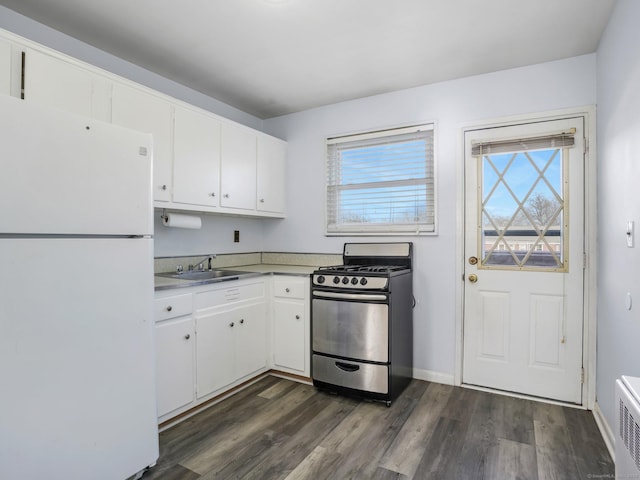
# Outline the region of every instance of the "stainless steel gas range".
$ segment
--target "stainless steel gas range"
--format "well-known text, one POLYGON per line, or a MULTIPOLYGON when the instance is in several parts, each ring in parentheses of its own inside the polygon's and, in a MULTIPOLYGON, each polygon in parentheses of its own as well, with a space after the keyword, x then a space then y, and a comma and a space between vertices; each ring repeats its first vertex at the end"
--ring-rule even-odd
POLYGON ((389 406, 408 384, 412 378, 413 356, 413 323, 412 314, 414 303, 412 287, 412 242, 398 243, 348 243, 344 245, 343 265, 318 268, 312 275, 312 371, 313 383, 317 388, 334 392, 354 395, 369 399, 383 401, 389 406))

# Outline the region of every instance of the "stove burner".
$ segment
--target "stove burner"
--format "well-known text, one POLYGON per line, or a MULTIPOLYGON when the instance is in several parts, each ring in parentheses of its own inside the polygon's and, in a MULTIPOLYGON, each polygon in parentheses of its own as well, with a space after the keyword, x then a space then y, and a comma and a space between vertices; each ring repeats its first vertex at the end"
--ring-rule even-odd
POLYGON ((336 266, 321 267, 317 270, 328 272, 352 272, 375 273, 388 273, 403 270, 407 268, 402 266, 386 265, 338 265, 336 266))

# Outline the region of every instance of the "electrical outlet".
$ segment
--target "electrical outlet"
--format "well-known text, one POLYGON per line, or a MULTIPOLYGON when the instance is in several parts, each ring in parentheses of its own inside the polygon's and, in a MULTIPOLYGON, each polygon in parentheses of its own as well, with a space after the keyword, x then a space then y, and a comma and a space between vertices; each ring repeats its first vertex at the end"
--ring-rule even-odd
POLYGON ((240 241, 240 234, 239 230, 234 230, 234 243, 239 243, 240 241))

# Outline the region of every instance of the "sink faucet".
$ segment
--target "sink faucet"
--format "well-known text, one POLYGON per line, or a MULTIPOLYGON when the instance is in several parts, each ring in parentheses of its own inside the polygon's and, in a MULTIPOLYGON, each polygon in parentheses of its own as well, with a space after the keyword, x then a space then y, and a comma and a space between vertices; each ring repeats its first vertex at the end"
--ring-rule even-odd
POLYGON ((212 270, 212 262, 213 258, 217 258, 215 254, 209 254, 197 262, 193 264, 189 264, 188 269, 189 271, 193 271, 196 267, 201 271, 204 270, 204 261, 206 260, 208 263, 207 268, 208 270, 212 270))

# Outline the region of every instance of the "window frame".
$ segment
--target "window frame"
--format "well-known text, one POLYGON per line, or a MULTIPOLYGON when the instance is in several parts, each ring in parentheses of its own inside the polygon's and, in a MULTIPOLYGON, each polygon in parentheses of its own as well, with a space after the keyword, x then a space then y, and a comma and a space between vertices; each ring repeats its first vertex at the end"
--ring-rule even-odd
MULTIPOLYGON (((432 121, 413 125, 380 129, 327 137, 325 143, 325 201, 324 205, 325 211, 324 219, 326 236, 430 236, 437 235, 438 229, 438 219, 437 210, 438 200, 437 177, 437 149, 436 122, 432 121), (433 152, 430 166, 427 162, 427 170, 431 169, 433 176, 431 183, 433 198, 433 204, 432 211, 427 210, 433 217, 433 222, 426 224, 400 224, 396 223, 380 224, 360 224, 354 225, 338 224, 330 225, 329 211, 331 207, 337 210, 337 205, 329 206, 330 199, 329 188, 336 185, 329 185, 329 172, 332 167, 329 151, 330 145, 355 141, 380 138, 412 133, 427 130, 432 131, 432 144, 433 152)), ((429 184, 427 179, 427 189, 429 184)))

